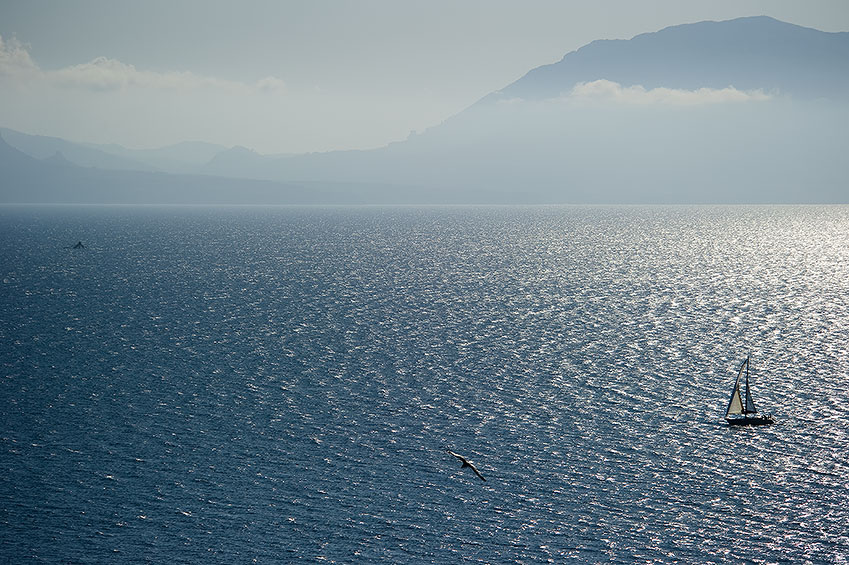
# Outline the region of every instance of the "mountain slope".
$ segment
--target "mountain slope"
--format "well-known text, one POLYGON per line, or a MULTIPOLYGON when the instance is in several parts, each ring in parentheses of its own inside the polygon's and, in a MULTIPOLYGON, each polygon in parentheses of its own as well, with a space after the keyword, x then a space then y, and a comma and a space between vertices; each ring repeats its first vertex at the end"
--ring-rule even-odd
POLYGON ((129 149, 116 144, 106 145, 89 145, 93 147, 107 153, 122 157, 144 164, 152 169, 170 173, 185 174, 200 173, 205 165, 218 154, 228 149, 226 147, 204 142, 182 142, 168 146, 151 149, 129 149))
POLYGON ((703 22, 670 27, 656 32, 639 35, 629 40, 598 40, 566 55, 559 62, 535 68, 520 79, 483 99, 488 102, 514 98, 537 100, 556 97, 568 92, 577 83, 606 79, 626 86, 639 85, 648 88, 660 87, 686 89, 735 87, 740 90, 758 89, 803 97, 846 98, 849 94, 849 32, 828 33, 786 23, 764 16, 717 22, 703 22))
POLYGON ((392 203, 417 203, 409 200, 410 190, 391 186, 371 185, 366 186, 349 183, 317 182, 286 183, 263 180, 238 179, 209 176, 137 171, 103 170, 91 167, 83 168, 70 163, 58 153, 43 160, 36 159, 11 146, 0 135, 0 204, 185 204, 230 205, 245 204, 260 205, 292 205, 366 204, 380 201, 392 203))
POLYGON ((565 56, 558 64, 541 67, 436 127, 406 141, 377 150, 300 156, 276 161, 262 168, 265 178, 373 182, 403 182, 442 189, 471 202, 528 203, 749 203, 849 202, 849 164, 843 156, 849 144, 849 33, 825 33, 761 17, 682 25, 620 41, 598 41, 565 56), (636 96, 565 96, 577 83, 602 79, 619 83, 616 93, 636 96), (731 97, 714 96, 702 89, 724 89, 731 84, 738 89, 731 97), (686 95, 682 98, 650 96, 652 88, 686 95), (760 90, 762 94, 749 96, 747 90, 760 90))
POLYGON ((27 134, 6 128, 0 128, 0 134, 9 145, 36 159, 44 159, 59 153, 72 163, 84 167, 95 167, 100 169, 154 171, 155 168, 136 160, 115 155, 93 148, 54 137, 27 134))

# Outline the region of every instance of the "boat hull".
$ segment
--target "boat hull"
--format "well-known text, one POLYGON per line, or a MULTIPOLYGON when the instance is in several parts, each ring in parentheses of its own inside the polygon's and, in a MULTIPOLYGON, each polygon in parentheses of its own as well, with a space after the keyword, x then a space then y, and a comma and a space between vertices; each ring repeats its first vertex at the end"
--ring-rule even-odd
POLYGON ((733 426, 748 426, 767 425, 774 424, 774 419, 768 415, 762 416, 748 416, 736 418, 726 418, 728 425, 733 426))

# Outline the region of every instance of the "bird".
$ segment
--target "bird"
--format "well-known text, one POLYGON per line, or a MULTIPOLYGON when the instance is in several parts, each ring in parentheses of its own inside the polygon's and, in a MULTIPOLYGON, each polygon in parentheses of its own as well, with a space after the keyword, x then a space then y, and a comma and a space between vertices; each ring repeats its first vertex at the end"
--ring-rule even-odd
POLYGON ((474 465, 468 461, 465 457, 450 450, 446 449, 447 452, 461 461, 462 463, 461 469, 467 467, 471 468, 471 469, 482 481, 486 481, 486 480, 474 465))

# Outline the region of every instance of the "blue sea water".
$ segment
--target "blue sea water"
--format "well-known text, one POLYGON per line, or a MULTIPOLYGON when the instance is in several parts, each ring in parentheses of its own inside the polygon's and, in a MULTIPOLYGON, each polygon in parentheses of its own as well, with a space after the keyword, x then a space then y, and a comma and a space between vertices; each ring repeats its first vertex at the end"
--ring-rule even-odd
POLYGON ((10 207, 0 209, 0 415, 0 562, 337 563, 842 563, 849 555, 849 207, 237 208, 10 207), (722 419, 736 371, 750 353, 755 403, 778 419, 775 426, 733 429, 722 419), (445 449, 465 454, 487 479, 482 482, 445 449), (86 249, 66 249, 81 239, 86 249))

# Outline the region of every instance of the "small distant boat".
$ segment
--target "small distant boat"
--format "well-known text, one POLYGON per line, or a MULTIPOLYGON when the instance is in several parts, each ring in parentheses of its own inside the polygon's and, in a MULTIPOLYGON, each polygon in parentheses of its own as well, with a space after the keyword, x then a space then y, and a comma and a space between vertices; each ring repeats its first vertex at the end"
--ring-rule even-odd
POLYGON ((773 417, 769 414, 758 414, 758 411, 754 404, 751 394, 749 383, 749 357, 747 357, 741 366, 734 384, 726 414, 726 420, 729 425, 766 425, 775 423, 773 417), (745 369, 745 393, 741 395, 741 380, 744 374, 745 369))

